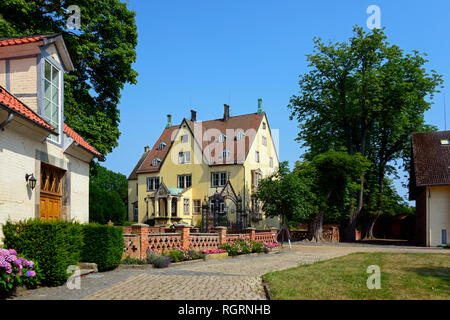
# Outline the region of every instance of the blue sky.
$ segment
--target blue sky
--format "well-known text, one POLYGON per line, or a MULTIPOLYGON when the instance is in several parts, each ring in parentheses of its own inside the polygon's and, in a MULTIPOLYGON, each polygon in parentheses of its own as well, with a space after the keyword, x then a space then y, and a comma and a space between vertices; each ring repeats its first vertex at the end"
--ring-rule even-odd
MULTIPOLYGON (((368 5, 378 5, 381 10, 381 26, 385 27, 389 42, 398 45, 407 52, 417 50, 428 54, 428 70, 433 69, 444 76, 444 86, 450 73, 450 0, 412 1, 330 1, 268 1, 264 0, 196 1, 151 1, 135 0, 129 2, 129 8, 136 11, 138 34, 137 59, 134 68, 139 73, 137 85, 128 85, 124 88, 120 105, 121 117, 119 146, 111 153, 103 164, 109 169, 128 176, 143 152, 145 145, 153 146, 166 124, 166 114, 172 114, 174 124, 180 123, 184 117, 190 118, 190 109, 196 110, 198 121, 219 118, 223 115, 223 103, 230 104, 230 115, 250 113, 257 111, 257 99, 261 97, 272 129, 279 129, 280 138, 279 153, 280 160, 288 160, 291 165, 303 154, 299 144, 294 140, 298 133, 297 122, 289 120, 289 111, 287 107, 290 97, 298 91, 298 76, 308 71, 305 55, 312 52, 314 36, 320 37, 324 40, 347 41, 352 34, 352 27, 358 24, 367 30, 366 21, 369 16, 366 12, 368 5)), ((447 98, 447 115, 450 114, 450 91, 446 88, 434 98, 435 105, 426 114, 426 121, 444 131, 444 92, 447 98)), ((406 197, 407 191, 397 183, 399 192, 406 197)), ((447 116, 447 128, 450 128, 450 122, 447 116)))

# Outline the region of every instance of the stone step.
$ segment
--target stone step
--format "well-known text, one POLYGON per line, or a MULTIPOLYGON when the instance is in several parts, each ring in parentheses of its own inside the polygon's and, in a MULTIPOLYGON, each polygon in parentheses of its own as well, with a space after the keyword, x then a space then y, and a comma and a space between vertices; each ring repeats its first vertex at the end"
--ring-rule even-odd
POLYGON ((78 263, 78 265, 80 268, 80 276, 92 273, 97 273, 98 271, 98 269, 96 263, 91 263, 82 262, 78 263))

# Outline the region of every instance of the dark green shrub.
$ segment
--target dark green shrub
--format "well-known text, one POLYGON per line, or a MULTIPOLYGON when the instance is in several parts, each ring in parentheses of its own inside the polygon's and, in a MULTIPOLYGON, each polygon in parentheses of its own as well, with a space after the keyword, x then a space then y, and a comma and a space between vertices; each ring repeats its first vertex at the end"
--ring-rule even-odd
POLYGON ((40 280, 43 285, 52 286, 58 286, 64 284, 70 275, 66 269, 71 265, 76 265, 80 260, 81 252, 83 245, 83 239, 82 228, 80 223, 60 220, 50 221, 45 221, 37 219, 30 219, 25 221, 13 222, 8 221, 3 227, 4 239, 4 244, 6 248, 14 249, 21 254, 34 261, 39 265, 40 272, 40 280))
POLYGON ((124 242, 122 232, 123 231, 121 227, 117 227, 93 223, 84 225, 82 229, 83 230, 84 244, 82 251, 81 258, 83 262, 92 262, 96 263, 99 271, 105 271, 117 268, 121 261, 124 247, 124 242))
POLYGON ((89 218, 90 222, 105 224, 111 220, 115 225, 122 225, 126 219, 126 207, 117 192, 113 190, 108 190, 103 188, 96 184, 90 183, 89 198, 89 218))

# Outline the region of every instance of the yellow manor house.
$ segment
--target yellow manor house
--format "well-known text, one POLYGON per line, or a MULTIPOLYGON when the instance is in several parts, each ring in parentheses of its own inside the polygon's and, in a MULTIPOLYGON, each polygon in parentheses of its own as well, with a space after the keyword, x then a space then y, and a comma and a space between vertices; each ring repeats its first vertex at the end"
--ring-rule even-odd
POLYGON ((191 120, 184 118, 180 125, 171 125, 171 115, 167 115, 167 124, 160 137, 151 149, 146 145, 143 154, 128 179, 129 189, 128 220, 158 226, 169 226, 180 223, 199 227, 202 223, 202 217, 210 226, 219 224, 237 229, 248 227, 262 229, 279 226, 278 218, 266 218, 260 209, 261 205, 254 197, 259 180, 277 171, 279 160, 266 114, 262 108, 262 99, 258 99, 258 109, 256 113, 234 116, 230 116, 230 108, 225 104, 223 118, 205 121, 196 121, 196 111, 191 110, 191 120), (208 210, 209 216, 204 215, 208 210))

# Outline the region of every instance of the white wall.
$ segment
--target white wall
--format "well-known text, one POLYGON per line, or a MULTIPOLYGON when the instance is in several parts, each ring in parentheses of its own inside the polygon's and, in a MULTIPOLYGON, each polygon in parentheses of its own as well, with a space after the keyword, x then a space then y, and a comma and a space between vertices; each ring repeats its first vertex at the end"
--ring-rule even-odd
MULTIPOLYGON (((26 129, 14 120, 6 127, 4 131, 0 131, 0 224, 4 224, 9 219, 16 221, 24 219, 39 217, 40 166, 42 161, 66 170, 65 178, 69 179, 68 194, 68 205, 65 209, 68 217, 80 222, 84 223, 89 221, 89 162, 83 160, 87 156, 80 150, 80 157, 64 153, 60 147, 48 142, 41 142, 39 135, 28 128, 26 129), (25 180, 25 175, 33 173, 37 181, 36 188, 31 191, 25 180)), ((1 242, 2 234, 0 230, 0 244, 1 242)), ((5 119, 0 118, 0 122, 5 119)))
POLYGON ((449 238, 450 234, 450 186, 436 186, 428 188, 427 196, 427 246, 436 246, 441 245, 442 240, 441 237, 442 229, 447 230, 447 242, 450 242, 449 238))

